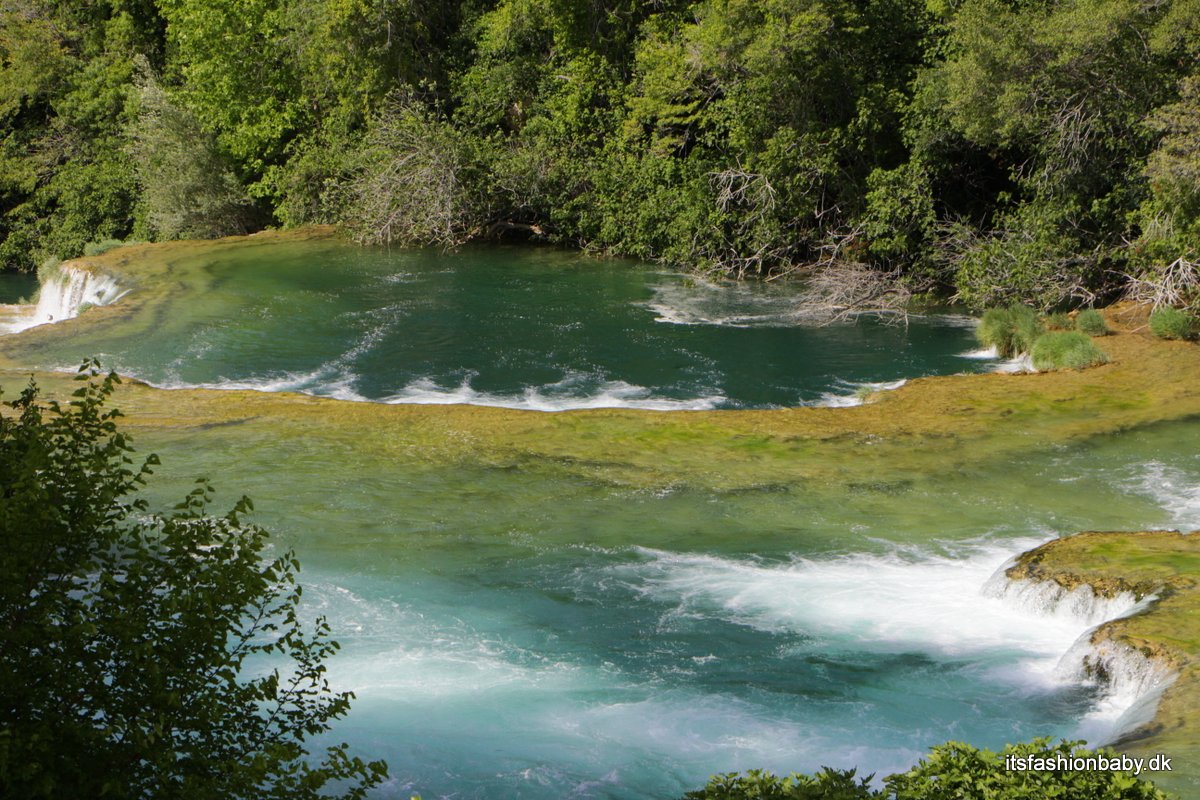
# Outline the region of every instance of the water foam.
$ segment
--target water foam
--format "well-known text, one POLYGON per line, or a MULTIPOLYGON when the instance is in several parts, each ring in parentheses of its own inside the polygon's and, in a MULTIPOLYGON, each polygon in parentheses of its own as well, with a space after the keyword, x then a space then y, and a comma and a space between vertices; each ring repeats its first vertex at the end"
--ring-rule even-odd
POLYGON ((1033 373, 1037 371, 1033 364, 1031 356, 1023 353, 1013 358, 1001 361, 993 369, 994 372, 1006 374, 1033 373))
POLYGON ((1027 549, 1041 542, 1033 540, 1002 543, 979 542, 938 553, 909 548, 876 555, 864 554, 827 559, 800 558, 781 563, 639 549, 639 562, 611 568, 635 591, 668 607, 664 620, 679 616, 715 617, 763 631, 807 634, 833 646, 846 642, 869 652, 924 651, 940 657, 975 660, 989 679, 1032 692, 1086 684, 1101 690, 1093 709, 1079 722, 1079 733, 1092 741, 1109 741, 1146 713, 1148 692, 1161 690, 1165 677, 1160 667, 1137 662, 1136 654, 1089 650, 1091 632, 1098 623, 1141 611, 1153 599, 1124 594, 1111 598, 1099 597, 1087 586, 1069 592, 1054 584, 1007 580, 1003 573, 1014 548, 1027 549), (1100 684, 1093 678, 1098 664, 1106 674, 1121 674, 1120 680, 1100 684))
POLYGON ((386 598, 368 598, 336 582, 318 580, 305 582, 304 610, 310 617, 325 616, 338 637, 354 640, 353 658, 343 659, 334 675, 337 688, 376 698, 412 698, 423 702, 484 695, 500 691, 566 690, 578 685, 581 671, 577 666, 545 657, 476 630, 460 619, 433 621, 414 608, 386 598))
POLYGON ((1140 611, 1152 602, 1153 598, 1138 598, 1130 592, 1123 592, 1111 597, 1098 596, 1090 585, 1084 584, 1069 590, 1052 581, 1012 580, 1005 573, 1011 562, 998 569, 981 590, 987 596, 998 598, 1038 616, 1062 616, 1079 620, 1090 627, 1140 611))
POLYGON ((711 410, 722 404, 726 398, 718 394, 686 399, 656 397, 651 389, 621 381, 604 381, 596 383, 586 376, 570 375, 562 381, 540 387, 526 387, 520 395, 507 395, 479 391, 470 386, 469 378, 455 388, 443 388, 429 378, 422 378, 411 382, 398 392, 382 401, 391 404, 465 404, 551 412, 583 409, 622 408, 667 411, 690 410, 711 410))
MULTIPOLYGON (((371 398, 362 395, 357 389, 360 376, 351 369, 354 360, 368 353, 387 333, 387 322, 380 322, 369 328, 350 348, 335 359, 310 371, 284 371, 238 379, 223 378, 208 382, 187 382, 177 378, 159 382, 140 377, 160 389, 196 388, 222 390, 243 390, 269 392, 295 392, 312 396, 359 402, 370 402, 371 398)), ((200 338, 192 350, 171 365, 176 369, 185 365, 188 359, 204 352, 211 344, 200 338)), ((387 307, 371 312, 377 314, 391 312, 391 308, 387 307)))
POLYGON ((364 596, 337 580, 306 580, 305 615, 324 615, 344 648, 330 666, 330 680, 337 690, 353 690, 362 701, 352 719, 372 730, 387 730, 392 741, 407 748, 405 736, 416 736, 423 750, 416 785, 448 780, 457 791, 475 781, 497 779, 506 786, 536 785, 552 790, 535 796, 563 796, 599 784, 624 785, 630 773, 678 776, 671 797, 703 782, 714 766, 735 770, 763 767, 780 772, 830 765, 849 768, 865 762, 882 771, 897 771, 912 763, 920 752, 910 743, 854 745, 855 719, 830 726, 724 692, 712 692, 628 672, 612 664, 560 660, 528 649, 463 619, 463 609, 417 608, 386 598, 364 596), (421 720, 406 729, 399 719, 421 720))
POLYGON ((1126 486, 1134 492, 1151 498, 1171 516, 1171 524, 1182 530, 1200 529, 1200 483, 1193 474, 1158 461, 1150 461, 1138 466, 1137 473, 1133 479, 1126 482, 1126 486))
POLYGON ((155 381, 145 381, 158 388, 171 389, 208 389, 230 391, 293 392, 313 396, 360 402, 370 402, 369 398, 361 395, 354 387, 359 377, 353 373, 343 372, 327 365, 309 372, 284 372, 242 379, 222 379, 217 381, 192 383, 179 380, 155 381))
POLYGON ((986 347, 957 354, 959 358, 982 361, 996 361, 992 368, 993 372, 1008 374, 1036 372, 1030 354, 1021 354, 1009 359, 1001 359, 996 347, 986 347))
POLYGON ((1107 743, 1151 721, 1155 715, 1159 698, 1178 676, 1164 664, 1151 659, 1128 645, 1108 640, 1093 642, 1089 632, 1078 639, 1059 662, 1058 669, 1065 679, 1097 687, 1103 692, 1096 705, 1080 722, 1077 734, 1091 742, 1107 743))
POLYGON ((42 284, 38 293, 37 302, 28 307, 10 306, 4 322, 0 324, 0 332, 13 333, 40 325, 56 322, 75 317, 86 307, 106 305, 116 301, 126 294, 111 276, 68 267, 58 267, 42 284))
POLYGON ((883 391, 893 391, 907 384, 907 379, 899 379, 894 381, 876 382, 854 382, 838 381, 844 391, 822 393, 821 399, 814 404, 820 407, 851 407, 862 405, 871 393, 883 391))
POLYGON ((1096 703, 1079 723, 1075 734, 1094 744, 1104 744, 1153 719, 1159 697, 1176 677, 1167 665, 1147 657, 1130 646, 1110 640, 1093 641, 1096 627, 1105 622, 1140 613, 1158 599, 1154 594, 1139 598, 1129 591, 1109 597, 1098 596, 1090 585, 1084 584, 1069 590, 1052 581, 1010 580, 1004 573, 1009 564, 1005 564, 985 586, 985 593, 999 597, 1039 615, 1066 615, 1086 622, 1090 627, 1078 636, 1055 666, 1055 673, 1061 680, 1094 687, 1101 691, 1096 703))
POLYGON ((782 291, 772 291, 772 287, 761 284, 717 284, 698 278, 690 278, 652 287, 654 299, 643 305, 654 313, 656 322, 678 325, 746 328, 751 327, 779 327, 803 324, 809 316, 813 322, 817 320, 797 305, 793 294, 782 291))
POLYGON ((781 564, 698 554, 681 554, 645 549, 639 562, 613 568, 641 593, 673 606, 672 614, 717 616, 764 631, 805 633, 849 639, 869 649, 885 650, 925 649, 949 655, 1016 650, 1031 657, 1053 659, 1043 670, 1049 672, 1068 643, 1090 625, 1065 613, 1031 624, 1030 612, 982 592, 997 565, 1011 556, 1011 545, 977 544, 944 555, 913 549, 826 559, 798 558, 781 564))

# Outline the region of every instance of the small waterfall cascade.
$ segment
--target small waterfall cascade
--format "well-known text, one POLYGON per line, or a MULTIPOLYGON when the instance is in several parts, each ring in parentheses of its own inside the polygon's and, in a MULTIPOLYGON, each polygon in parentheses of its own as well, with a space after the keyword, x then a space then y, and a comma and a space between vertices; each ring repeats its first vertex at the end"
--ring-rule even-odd
POLYGON ((1089 585, 1083 584, 1069 590, 1052 581, 1036 581, 1024 579, 1011 579, 1005 574, 1011 562, 996 572, 983 587, 982 592, 985 596, 998 598, 1033 615, 1074 618, 1093 626, 1140 611, 1156 598, 1152 596, 1140 599, 1130 592, 1123 592, 1111 597, 1099 597, 1089 585))
POLYGON ((985 595, 1001 598, 1039 616, 1066 616, 1082 620, 1092 627, 1077 638, 1060 659, 1055 671, 1061 681, 1099 687, 1103 694, 1093 712, 1082 721, 1079 733, 1094 745, 1113 741, 1153 719, 1159 699, 1176 677, 1169 665, 1119 641, 1095 637, 1096 630, 1103 623, 1140 613, 1157 599, 1156 594, 1139 598, 1129 591, 1109 597, 1098 596, 1086 583, 1069 590, 1053 581, 1013 580, 1005 574, 1011 562, 995 573, 982 589, 985 595))
POLYGON ((1104 695, 1093 717, 1107 719, 1105 741, 1111 741, 1151 721, 1155 715, 1159 699, 1177 677, 1167 664, 1146 655, 1129 645, 1113 640, 1093 641, 1090 634, 1085 634, 1076 641, 1059 662, 1057 672, 1065 679, 1103 688, 1104 695))
POLYGON ((24 306, 8 306, 5 313, 0 317, 0 332, 14 333, 33 327, 75 317, 88 307, 106 305, 115 301, 126 293, 111 276, 64 266, 55 269, 43 278, 35 304, 24 306))

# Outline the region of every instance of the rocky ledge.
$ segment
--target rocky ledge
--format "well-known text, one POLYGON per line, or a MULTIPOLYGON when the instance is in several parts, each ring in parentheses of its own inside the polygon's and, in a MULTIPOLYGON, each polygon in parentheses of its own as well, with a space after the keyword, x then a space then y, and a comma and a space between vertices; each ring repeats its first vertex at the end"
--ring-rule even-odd
POLYGON ((1194 797, 1200 785, 1200 702, 1200 532, 1187 534, 1176 531, 1144 531, 1140 532, 1086 532, 1044 544, 1021 555, 1005 573, 1010 580, 1054 583, 1067 593, 1087 587, 1099 598, 1112 598, 1126 593, 1147 601, 1136 613, 1103 623, 1094 630, 1082 659, 1085 673, 1105 683, 1159 678, 1158 707, 1122 733, 1112 746, 1136 755, 1164 754, 1173 758, 1174 771, 1154 776, 1157 783, 1194 797))

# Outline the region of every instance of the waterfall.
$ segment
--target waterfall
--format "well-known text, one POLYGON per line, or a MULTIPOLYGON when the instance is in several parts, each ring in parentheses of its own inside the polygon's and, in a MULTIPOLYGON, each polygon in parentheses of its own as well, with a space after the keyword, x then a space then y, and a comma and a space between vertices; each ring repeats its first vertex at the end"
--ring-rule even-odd
POLYGON ((112 277, 62 265, 44 278, 38 293, 36 304, 30 306, 14 307, 0 325, 0 331, 14 333, 36 326, 56 322, 75 317, 87 307, 110 304, 125 294, 112 277))
POLYGON ((1095 746, 1112 741, 1153 720, 1161 694, 1177 677, 1168 665, 1116 640, 1094 638, 1098 626, 1106 622, 1140 613, 1159 598, 1154 594, 1139 598, 1132 593, 1123 592, 1110 597, 1098 596, 1087 583, 1069 590, 1052 581, 1011 580, 1005 574, 1011 560, 985 584, 984 594, 999 598, 1040 616, 1076 618, 1093 626, 1077 638, 1060 659, 1055 671, 1061 680, 1099 687, 1103 692, 1093 710, 1081 722, 1078 734, 1095 746))
POLYGON ((1081 732, 1085 737, 1111 741, 1153 720, 1162 694, 1178 676, 1163 662, 1149 657, 1129 645, 1111 640, 1093 641, 1089 633, 1078 639, 1060 660, 1058 671, 1063 677, 1103 688, 1104 694, 1096 708, 1082 721, 1081 732))
POLYGON ((1029 613, 1040 616, 1069 617, 1093 626, 1140 611, 1157 597, 1151 596, 1140 599, 1130 592, 1123 592, 1110 597, 1098 597, 1090 585, 1084 584, 1069 590, 1052 581, 1016 580, 1007 577, 1006 570, 1012 565, 1011 561, 1002 567, 987 581, 982 590, 983 595, 999 598, 1029 613))

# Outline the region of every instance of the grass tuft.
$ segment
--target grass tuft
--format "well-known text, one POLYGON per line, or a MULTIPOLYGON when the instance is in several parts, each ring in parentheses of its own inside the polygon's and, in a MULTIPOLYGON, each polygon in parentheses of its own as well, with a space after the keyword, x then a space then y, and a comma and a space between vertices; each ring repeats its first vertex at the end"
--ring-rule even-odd
POLYGON ((1150 329, 1153 335, 1163 339, 1190 339, 1195 337, 1198 325, 1195 317, 1181 310, 1164 305, 1151 313, 1149 320, 1150 329))
POLYGON ((1052 330, 1071 330, 1074 326, 1069 314, 1065 312, 1055 312, 1047 315, 1045 323, 1047 329, 1052 330))
POLYGON ((1101 312, 1095 309, 1087 309, 1079 312, 1075 321, 1075 329, 1090 336, 1102 336, 1107 335, 1110 331, 1101 312))
POLYGON ((1106 363, 1110 360, 1094 343, 1090 337, 1078 330, 1068 332, 1050 332, 1039 337, 1032 348, 1031 354, 1034 367, 1040 371, 1064 369, 1080 369, 1106 363))
POLYGON ((1011 358, 1031 350, 1033 343, 1045 331, 1036 311, 1030 307, 1019 305, 1012 305, 1007 307, 990 309, 984 313, 977 331, 977 337, 984 346, 995 348, 1000 357, 1011 358))
POLYGON ((108 251, 126 244, 124 241, 110 238, 100 241, 87 243, 84 247, 84 255, 88 257, 92 257, 100 255, 108 251))

